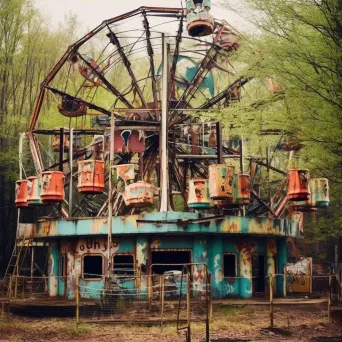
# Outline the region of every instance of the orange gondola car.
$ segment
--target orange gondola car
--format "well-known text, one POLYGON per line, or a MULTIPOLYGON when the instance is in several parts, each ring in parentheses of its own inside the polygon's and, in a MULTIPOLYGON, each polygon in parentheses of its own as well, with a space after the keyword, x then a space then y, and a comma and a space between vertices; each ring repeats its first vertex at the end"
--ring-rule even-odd
POLYGON ((309 179, 309 171, 305 169, 293 169, 288 172, 288 199, 292 201, 303 201, 308 200, 310 196, 309 179))
POLYGON ((22 208, 23 207, 28 207, 27 196, 27 180, 19 180, 16 182, 15 195, 15 201, 16 207, 22 208))
POLYGON ((57 171, 46 171, 42 173, 42 180, 41 199, 45 202, 61 202, 65 199, 64 188, 64 176, 63 172, 57 171))
POLYGON ((58 109, 61 114, 67 117, 71 118, 78 117, 86 115, 87 110, 87 106, 83 103, 71 97, 67 96, 63 96, 62 99, 62 103, 58 105, 58 109))
POLYGON ((85 160, 78 163, 78 191, 82 193, 89 194, 103 193, 105 185, 105 180, 104 161, 100 160, 85 160))

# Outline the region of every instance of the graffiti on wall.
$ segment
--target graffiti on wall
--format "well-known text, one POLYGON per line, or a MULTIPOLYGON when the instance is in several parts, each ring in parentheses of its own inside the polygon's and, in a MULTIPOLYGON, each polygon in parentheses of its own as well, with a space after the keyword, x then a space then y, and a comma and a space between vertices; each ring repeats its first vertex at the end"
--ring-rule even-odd
MULTIPOLYGON (((76 248, 75 254, 76 253, 87 252, 87 251, 96 252, 106 252, 107 250, 107 243, 102 239, 88 238, 85 240, 81 240, 79 244, 76 248)), ((117 241, 113 241, 112 244, 112 248, 115 252, 118 249, 119 245, 117 241)))
POLYGON ((287 288, 289 292, 296 293, 307 293, 311 292, 311 286, 312 264, 312 258, 301 258, 298 262, 294 263, 288 263, 286 266, 287 284, 287 288))

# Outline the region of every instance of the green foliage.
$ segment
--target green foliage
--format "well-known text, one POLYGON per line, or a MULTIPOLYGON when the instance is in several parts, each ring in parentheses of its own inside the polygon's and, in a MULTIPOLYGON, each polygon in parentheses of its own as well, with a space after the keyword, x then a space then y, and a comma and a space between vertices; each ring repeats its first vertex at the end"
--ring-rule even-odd
MULTIPOLYGON (((326 177, 330 179, 332 204, 329 209, 320 211, 315 217, 307 218, 306 235, 308 239, 319 241, 326 240, 327 235, 341 236, 340 195, 342 188, 342 150, 342 85, 341 81, 342 75, 341 61, 342 53, 342 19, 341 2, 337 0, 312 1, 306 0, 299 1, 285 0, 247 0, 248 9, 243 15, 256 26, 256 34, 247 39, 258 53, 250 62, 247 75, 261 81, 271 77, 285 87, 284 91, 276 96, 261 98, 260 105, 252 108, 244 103, 228 109, 225 113, 227 117, 239 132, 252 131, 256 133, 278 129, 291 139, 296 138, 304 143, 304 148, 295 155, 293 166, 310 168, 312 177, 326 177), (238 113, 238 118, 233 116, 234 111, 238 113)), ((258 102, 257 96, 252 97, 258 102)))
MULTIPOLYGON (((7 241, 14 241, 16 226, 16 213, 14 205, 14 182, 19 178, 18 151, 19 133, 27 131, 28 124, 34 109, 37 96, 40 89, 40 84, 65 50, 65 45, 74 40, 74 34, 77 21, 75 17, 67 17, 63 26, 57 30, 52 31, 49 24, 41 15, 30 0, 0 0, 0 128, 0 214, 3 218, 0 231, 0 245, 6 247, 0 249, 0 257, 3 261, 3 268, 7 264, 6 260, 12 246, 7 241)), ((27 171, 33 166, 31 160, 24 160, 27 171)), ((49 97, 47 106, 56 105, 49 97)))

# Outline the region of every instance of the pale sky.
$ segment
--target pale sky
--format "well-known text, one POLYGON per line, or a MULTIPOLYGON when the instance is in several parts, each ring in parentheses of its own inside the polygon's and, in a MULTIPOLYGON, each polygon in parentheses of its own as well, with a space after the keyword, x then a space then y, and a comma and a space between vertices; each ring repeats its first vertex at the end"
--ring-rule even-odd
MULTIPOLYGON (((49 17, 53 25, 58 25, 58 23, 63 22, 64 16, 69 13, 76 14, 80 23, 82 24, 80 31, 80 36, 86 33, 91 29, 99 25, 102 21, 130 11, 138 8, 142 6, 169 7, 181 7, 181 1, 183 1, 183 8, 186 0, 106 0, 36 0, 36 4, 45 16, 49 17)), ((213 6, 211 11, 213 16, 218 19, 223 19, 233 26, 239 31, 247 31, 249 26, 241 17, 219 5, 220 0, 212 0, 213 6)), ((241 0, 233 0, 239 4, 243 1, 241 0)))

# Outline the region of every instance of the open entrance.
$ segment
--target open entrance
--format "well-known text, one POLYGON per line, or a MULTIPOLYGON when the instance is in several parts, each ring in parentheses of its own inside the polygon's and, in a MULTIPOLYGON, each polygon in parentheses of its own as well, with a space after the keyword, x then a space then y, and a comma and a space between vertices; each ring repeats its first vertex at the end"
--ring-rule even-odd
POLYGON ((182 265, 191 263, 191 250, 185 250, 187 251, 181 250, 180 251, 174 250, 171 251, 167 250, 160 250, 156 251, 151 251, 151 264, 162 264, 160 265, 153 266, 153 273, 162 274, 168 271, 176 270, 181 271, 182 269, 182 265), (171 264, 182 264, 180 265, 169 265, 171 264))
POLYGON ((264 294, 265 290, 265 275, 266 277, 265 270, 265 255, 261 253, 254 253, 252 257, 252 263, 253 291, 255 295, 260 294, 264 294))

